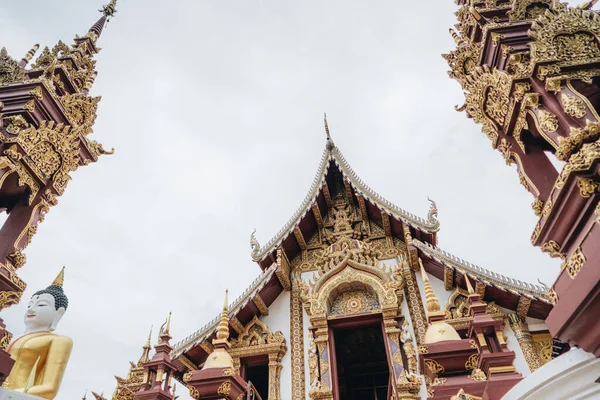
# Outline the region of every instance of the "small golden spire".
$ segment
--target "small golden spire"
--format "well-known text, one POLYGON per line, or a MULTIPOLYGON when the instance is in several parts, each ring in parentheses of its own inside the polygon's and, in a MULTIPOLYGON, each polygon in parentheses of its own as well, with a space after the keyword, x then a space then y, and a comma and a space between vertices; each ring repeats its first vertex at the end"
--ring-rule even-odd
POLYGON ((24 388, 23 393, 28 393, 29 390, 34 386, 37 370, 37 366, 40 359, 40 357, 39 356, 34 364, 32 369, 29 375, 28 379, 24 388))
POLYGON ((224 301, 222 313, 221 320, 218 327, 216 337, 217 335, 217 339, 225 340, 229 339, 229 325, 228 302, 228 289, 226 289, 225 299, 224 301))
POLYGON ((429 312, 435 312, 440 311, 440 304, 432 289, 429 279, 422 263, 421 259, 419 257, 418 261, 420 266, 422 278, 424 283, 426 298, 426 307, 429 312))
POLYGON ((151 346, 151 339, 153 328, 152 324, 151 327, 146 343, 144 347, 150 348, 151 346))
POLYGON ((175 394, 176 394, 176 383, 173 384, 172 393, 172 400, 175 400, 177 398, 175 394))
POLYGON ((56 278, 54 280, 52 284, 52 286, 56 286, 63 287, 64 281, 64 275, 65 267, 63 266, 60 272, 56 278))
POLYGON ((467 273, 463 272, 465 278, 467 289, 469 294, 474 294, 474 292, 473 288, 471 284, 467 273))
POLYGON ((82 400, 86 400, 87 398, 87 388, 85 392, 85 393, 82 399, 82 400))
POLYGON ((164 333, 166 334, 170 334, 171 318, 171 312, 169 312, 169 313, 166 326, 164 333))
POLYGON ((330 150, 332 150, 335 146, 331 137, 328 125, 326 113, 324 113, 324 124, 327 140, 327 148, 330 150))

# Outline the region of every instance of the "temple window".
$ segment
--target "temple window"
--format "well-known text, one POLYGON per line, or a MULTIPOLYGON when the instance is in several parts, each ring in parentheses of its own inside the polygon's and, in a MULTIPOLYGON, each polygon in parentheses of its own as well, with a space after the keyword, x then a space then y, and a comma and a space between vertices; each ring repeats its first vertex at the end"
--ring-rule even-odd
POLYGON ((261 358, 263 359, 253 361, 251 360, 246 361, 242 360, 242 376, 245 381, 253 383, 252 384, 258 392, 262 399, 269 399, 269 394, 268 390, 269 386, 269 374, 268 361, 267 357, 261 358))

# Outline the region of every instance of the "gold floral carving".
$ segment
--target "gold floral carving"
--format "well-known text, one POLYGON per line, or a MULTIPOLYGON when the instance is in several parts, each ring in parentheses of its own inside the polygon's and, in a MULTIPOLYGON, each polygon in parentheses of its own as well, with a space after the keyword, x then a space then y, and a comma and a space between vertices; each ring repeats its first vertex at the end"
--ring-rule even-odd
POLYGON ((519 299, 517 307, 516 314, 521 317, 524 318, 526 317, 529 311, 529 309, 531 305, 531 299, 527 298, 528 297, 521 296, 519 299))
POLYGON ((186 373, 185 373, 183 377, 183 381, 186 383, 190 381, 192 378, 192 373, 191 371, 186 373))
POLYGON ((575 250, 575 251, 568 259, 566 263, 563 264, 567 272, 573 280, 579 272, 583 267, 586 262, 586 259, 580 247, 575 250))
POLYGON ((591 143, 585 143, 578 152, 571 155, 560 174, 554 186, 555 189, 562 189, 571 173, 577 171, 581 171, 589 169, 594 161, 600 157, 600 143, 596 142, 591 143))
POLYGON ((587 114, 586 109, 584 103, 581 99, 566 93, 562 93, 560 99, 561 103, 565 112, 569 115, 576 118, 583 118, 587 114))
POLYGON ((548 297, 551 303, 551 304, 555 305, 557 304, 559 299, 557 294, 555 290, 552 288, 551 287, 548 291, 548 297))
POLYGON ((11 306, 18 303, 20 301, 22 294, 22 292, 7 291, 4 291, 0 292, 0 310, 2 310, 11 306))
POLYGON ((554 0, 519 0, 512 3, 512 9, 508 13, 511 21, 517 21, 537 19, 541 15, 548 9, 554 9, 554 0))
POLYGON ((541 251, 549 253, 550 257, 555 258, 560 258, 564 260, 566 258, 566 254, 560 252, 560 246, 556 241, 552 240, 550 240, 542 245, 541 247, 541 251))
POLYGON ((329 312, 330 315, 348 315, 369 312, 377 312, 381 311, 379 302, 373 293, 365 290, 352 290, 350 291, 344 292, 339 295, 332 301, 329 312))
POLYGON ((536 198, 532 204, 532 208, 534 211, 535 215, 539 217, 540 215, 541 217, 544 205, 544 203, 538 198, 536 198))
POLYGON ((593 194, 597 192, 600 187, 600 183, 594 181, 590 179, 585 178, 581 178, 577 180, 577 185, 580 191, 581 196, 585 198, 589 198, 593 194))
MULTIPOLYGON (((465 92, 466 111, 469 116, 473 118, 476 123, 481 123, 483 132, 492 139, 497 138, 497 131, 503 127, 511 104, 509 96, 512 80, 509 75, 496 69, 492 70, 486 66, 476 68, 474 72, 464 80, 463 85, 465 92)), ((495 139, 492 144, 495 145, 495 139)))
POLYGON ((6 350, 10 344, 11 341, 13 336, 11 333, 5 330, 3 330, 4 333, 1 339, 0 340, 0 350, 6 350))
POLYGON ((538 352, 541 363, 543 365, 552 360, 553 346, 553 342, 552 338, 550 334, 533 334, 533 339, 538 352))
POLYGON ((600 123, 596 122, 587 121, 586 126, 583 128, 570 127, 569 137, 559 137, 559 145, 555 154, 558 159, 563 161, 567 160, 572 153, 580 143, 595 137, 600 133, 600 123))
POLYGON ((470 370, 474 370, 477 366, 478 358, 478 354, 472 354, 468 359, 466 363, 465 364, 465 369, 470 370))
POLYGON ((448 63, 451 69, 448 73, 451 78, 461 81, 474 71, 477 65, 481 48, 479 44, 470 43, 469 45, 459 46, 454 50, 448 54, 443 55, 443 57, 448 63))
POLYGON ((191 386, 189 386, 189 395, 194 399, 200 399, 200 395, 199 391, 195 388, 191 386))
POLYGON ((550 112, 545 110, 539 110, 537 114, 537 118, 539 122, 540 127, 543 131, 551 133, 556 132, 559 126, 558 120, 556 116, 550 112))
POLYGON ((227 381, 221 384, 217 390, 217 394, 225 396, 228 396, 231 391, 231 382, 227 381))
POLYGON ((421 354, 429 354, 429 352, 428 347, 424 345, 420 345, 419 347, 418 345, 418 353, 421 354))
POLYGON ((424 359, 425 363, 432 373, 437 374, 443 374, 445 371, 445 369, 440 363, 435 360, 431 359, 424 359))
POLYGON ((477 382, 482 382, 487 380, 487 378, 485 374, 481 369, 478 368, 474 368, 472 372, 468 377, 468 378, 477 382))
POLYGON ((600 22, 594 12, 573 8, 569 9, 565 8, 558 13, 546 13, 539 19, 533 22, 529 34, 535 40, 530 44, 533 59, 537 62, 558 62, 562 65, 576 65, 580 63, 589 63, 600 56, 600 51, 596 37, 592 32, 600 32, 600 22))

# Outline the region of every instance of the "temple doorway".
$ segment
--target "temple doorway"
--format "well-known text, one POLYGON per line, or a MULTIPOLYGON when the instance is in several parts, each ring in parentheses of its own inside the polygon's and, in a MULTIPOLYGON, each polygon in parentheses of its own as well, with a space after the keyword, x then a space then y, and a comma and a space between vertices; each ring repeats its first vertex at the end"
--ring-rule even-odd
POLYGON ((386 400, 390 375, 386 349, 381 322, 374 323, 352 327, 333 328, 333 339, 335 351, 335 361, 337 380, 336 400, 386 400))

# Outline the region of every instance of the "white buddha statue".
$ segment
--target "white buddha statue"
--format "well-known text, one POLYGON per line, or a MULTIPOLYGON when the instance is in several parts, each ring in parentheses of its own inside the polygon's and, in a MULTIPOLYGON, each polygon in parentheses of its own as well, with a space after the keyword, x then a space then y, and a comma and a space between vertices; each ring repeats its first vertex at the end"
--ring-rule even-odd
POLYGON ((52 333, 68 307, 68 299, 63 291, 64 267, 53 284, 46 288, 35 293, 30 300, 25 317, 26 330, 24 335, 15 340, 9 347, 8 351, 15 362, 12 370, 5 384, 7 388, 17 392, 23 392, 46 399, 54 399, 58 392, 73 345, 71 338, 52 333))

